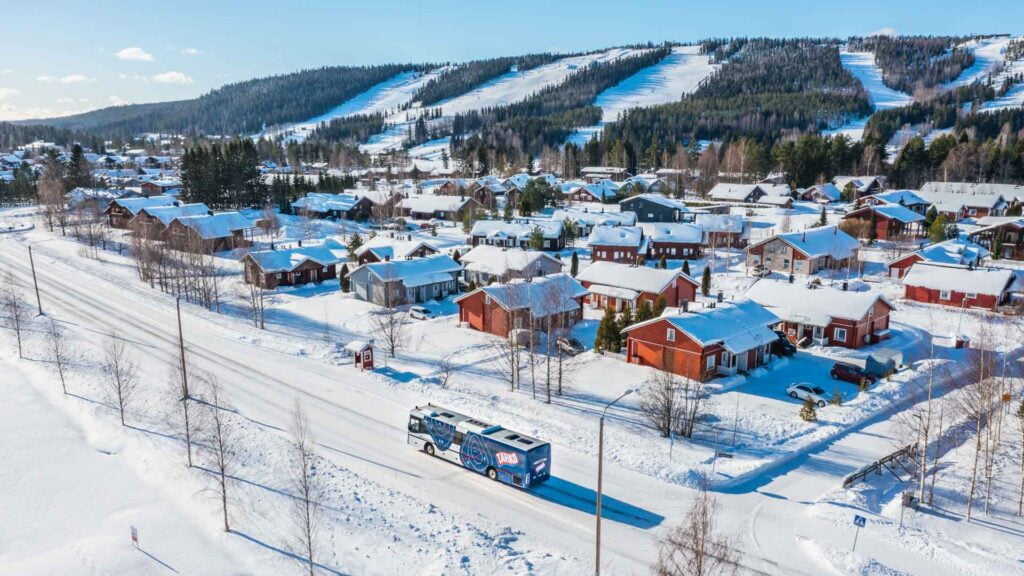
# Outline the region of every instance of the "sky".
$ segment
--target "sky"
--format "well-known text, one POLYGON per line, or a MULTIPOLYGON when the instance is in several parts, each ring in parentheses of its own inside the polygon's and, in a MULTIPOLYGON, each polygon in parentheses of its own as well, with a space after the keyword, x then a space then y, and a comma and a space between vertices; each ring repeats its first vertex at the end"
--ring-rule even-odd
POLYGON ((850 36, 886 31, 908 34, 1024 33, 1024 0, 862 0, 855 2, 734 0, 730 2, 629 0, 517 0, 504 2, 439 0, 302 1, 180 0, 142 4, 104 0, 50 0, 46 2, 21 2, 7 7, 0 28, 0 53, 7 55, 0 64, 0 121, 64 115, 119 104, 193 98, 221 85, 267 75, 330 65, 355 65, 400 62, 449 62, 541 51, 581 51, 637 42, 684 41, 726 36, 850 36))

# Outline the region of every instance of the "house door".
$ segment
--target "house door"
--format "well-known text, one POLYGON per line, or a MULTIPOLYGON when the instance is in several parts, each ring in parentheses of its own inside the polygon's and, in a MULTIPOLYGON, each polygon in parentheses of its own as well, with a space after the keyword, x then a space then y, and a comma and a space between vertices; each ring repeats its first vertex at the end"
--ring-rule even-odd
POLYGON ((816 340, 820 340, 824 336, 824 332, 823 327, 815 326, 813 329, 813 334, 812 338, 816 340))
POLYGON ((1003 247, 1003 258, 1010 259, 1013 257, 1013 251, 1014 247, 1005 245, 1003 247))
POLYGON ((739 371, 743 371, 747 370, 748 360, 748 352, 743 352, 737 356, 733 356, 734 361, 736 364, 736 369, 739 371))

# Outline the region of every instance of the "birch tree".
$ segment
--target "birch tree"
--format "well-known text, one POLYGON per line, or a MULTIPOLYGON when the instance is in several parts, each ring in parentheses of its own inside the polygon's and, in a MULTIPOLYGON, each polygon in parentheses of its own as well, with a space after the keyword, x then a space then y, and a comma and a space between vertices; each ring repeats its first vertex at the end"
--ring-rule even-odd
POLYGON ((66 341, 62 330, 52 317, 49 320, 49 328, 48 333, 50 341, 50 346, 60 379, 63 392, 66 396, 67 392, 65 377, 65 370, 66 360, 65 356, 66 341))
POLYGON ((15 333, 16 337, 19 358, 23 358, 23 334, 28 314, 27 306, 17 286, 13 271, 8 271, 6 279, 6 287, 3 295, 4 299, 4 306, 12 328, 15 333))
POLYGON ((138 368, 136 363, 132 360, 124 342, 117 334, 112 334, 109 339, 105 351, 105 365, 107 376, 107 386, 108 394, 117 406, 122 426, 126 425, 125 420, 125 413, 133 401, 138 384, 138 368))
POLYGON ((229 510, 229 481, 235 466, 233 446, 234 436, 234 430, 225 413, 221 398, 219 384, 214 376, 204 377, 209 396, 208 408, 209 437, 207 441, 213 458, 213 469, 217 480, 215 489, 221 504, 224 530, 230 533, 229 510))
POLYGON ((292 441, 292 481, 294 493, 292 518, 296 531, 298 547, 308 568, 308 575, 314 576, 318 546, 318 537, 319 517, 324 491, 320 478, 316 475, 314 443, 300 401, 296 400, 291 427, 292 441))
POLYGON ((658 556, 653 568, 654 576, 730 576, 738 573, 740 553, 734 539, 718 533, 716 518, 720 506, 708 490, 705 481, 698 492, 694 502, 684 518, 682 523, 669 531, 659 544, 658 556))

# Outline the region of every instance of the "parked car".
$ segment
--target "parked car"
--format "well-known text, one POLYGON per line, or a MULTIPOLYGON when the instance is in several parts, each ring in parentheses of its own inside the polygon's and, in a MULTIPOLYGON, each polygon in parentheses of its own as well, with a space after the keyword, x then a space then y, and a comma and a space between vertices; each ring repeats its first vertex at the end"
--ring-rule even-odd
POLYGON ((771 269, 760 264, 756 264, 751 271, 754 276, 761 277, 769 276, 771 273, 771 269))
POLYGON ((434 228, 439 228, 450 227, 454 225, 453 221, 435 218, 431 218, 426 224, 434 228))
POLYGON ((414 306, 409 309, 409 313, 410 317, 415 319, 424 320, 431 319, 435 317, 432 311, 426 307, 420 306, 414 306))
POLYGON ((558 338, 557 345, 559 350, 570 356, 574 356, 585 351, 585 348, 581 342, 574 338, 566 337, 558 338))
POLYGON ((869 373, 857 366, 844 363, 838 362, 833 365, 829 373, 833 379, 840 380, 859 385, 865 378, 871 385, 878 381, 878 377, 869 373))
POLYGON ((788 395, 792 398, 802 400, 806 400, 809 396, 816 403, 818 407, 825 407, 828 401, 825 396, 826 392, 823 388, 807 383, 798 383, 792 385, 787 388, 788 395))
POLYGON ((797 351, 797 347, 792 343, 784 332, 780 331, 775 331, 778 337, 776 341, 772 343, 772 353, 781 357, 793 356, 797 351))

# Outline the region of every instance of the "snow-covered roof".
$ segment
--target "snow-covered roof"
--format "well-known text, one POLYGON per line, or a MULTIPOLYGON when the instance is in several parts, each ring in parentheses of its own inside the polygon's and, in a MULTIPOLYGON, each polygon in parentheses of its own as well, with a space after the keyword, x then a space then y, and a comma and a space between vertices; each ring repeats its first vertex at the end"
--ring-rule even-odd
POLYGON ((321 213, 332 211, 347 212, 353 208, 363 198, 355 194, 343 193, 338 194, 309 192, 305 197, 295 200, 292 204, 292 209, 303 210, 308 212, 321 213))
MULTIPOLYGON (((560 273, 525 281, 519 280, 504 284, 496 284, 479 288, 506 310, 517 310, 528 308, 535 318, 541 318, 554 314, 579 309, 579 303, 576 299, 586 296, 589 291, 568 274, 560 273)), ((456 302, 469 296, 469 294, 456 300, 456 302)))
POLYGON ((255 227, 254 222, 238 212, 224 212, 211 215, 205 214, 201 215, 176 217, 171 221, 176 221, 187 227, 193 229, 203 239, 210 239, 230 237, 236 231, 248 229, 255 227))
POLYGON ((650 226, 650 240, 654 242, 701 244, 703 237, 703 230, 701 226, 695 224, 683 223, 658 223, 650 226))
POLYGON ((849 212, 843 218, 851 218, 863 215, 869 217, 871 212, 875 212, 879 215, 889 219, 898 221, 906 224, 923 221, 925 218, 920 214, 898 204, 881 204, 877 205, 867 205, 849 212))
MULTIPOLYGON (((979 245, 959 238, 955 238, 927 246, 912 253, 920 256, 923 260, 936 263, 965 265, 969 263, 975 263, 991 254, 988 250, 979 245)), ((906 258, 909 254, 896 258, 894 261, 906 258)))
POLYGON ((540 228, 545 239, 557 239, 562 235, 563 227, 563 220, 536 220, 507 222, 503 220, 477 220, 469 234, 475 237, 498 238, 514 238, 519 239, 528 238, 535 228, 540 228))
POLYGON ((119 198, 111 201, 111 206, 116 205, 120 206, 134 215, 143 208, 163 206, 173 206, 177 200, 175 197, 167 195, 161 195, 149 197, 119 198))
POLYGON ((927 205, 929 202, 925 200, 914 191, 910 190, 890 190, 872 195, 869 197, 880 201, 887 204, 895 204, 907 206, 922 205, 927 205))
POLYGON ((670 208, 678 210, 683 213, 692 211, 683 201, 671 198, 661 194, 651 193, 645 193, 630 197, 619 202, 620 205, 627 201, 638 200, 644 200, 670 208))
POLYGON ((792 198, 788 196, 774 195, 767 195, 760 197, 757 201, 758 204, 762 204, 778 206, 788 206, 792 202, 792 198))
POLYGON ((917 194, 923 199, 936 207, 939 211, 948 212, 956 212, 966 207, 993 209, 1007 199, 1013 199, 1024 195, 1024 187, 1010 184, 949 182, 926 182, 917 194))
POLYGON ((877 181, 879 186, 883 186, 886 179, 882 176, 835 176, 832 181, 840 190, 844 189, 851 182, 858 192, 867 192, 870 187, 877 181))
POLYGON ((305 262, 310 260, 325 266, 342 262, 347 260, 347 251, 341 243, 333 239, 329 239, 320 245, 304 246, 287 249, 256 251, 248 253, 245 257, 250 258, 257 264, 264 273, 290 272, 305 262))
POLYGON ((440 211, 447 212, 456 212, 462 209, 472 198, 468 196, 426 195, 412 195, 401 200, 398 205, 400 207, 414 213, 431 213, 440 211))
POLYGON ((615 298, 620 300, 632 302, 636 300, 641 293, 634 290, 600 284, 592 284, 588 289, 591 293, 615 298))
POLYGON ((631 211, 605 212, 607 211, 591 211, 583 209, 569 208, 556 210, 551 217, 552 220, 561 221, 568 219, 573 222, 586 224, 588 226, 617 226, 622 225, 631 226, 636 223, 637 217, 635 213, 631 211))
POLYGON ((931 289, 998 296, 1002 294, 1009 283, 1013 280, 1014 274, 1012 270, 997 268, 971 268, 966 266, 925 262, 918 262, 912 266, 902 280, 903 285, 922 287, 931 289))
POLYGON ((370 345, 368 342, 361 340, 354 340, 346 344, 344 348, 348 351, 353 352, 361 352, 370 347, 370 345))
POLYGON ((754 348, 760 345, 766 345, 776 340, 778 336, 768 327, 779 322, 779 318, 766 308, 751 300, 744 300, 720 304, 716 307, 682 315, 667 315, 627 327, 624 331, 629 332, 640 327, 665 320, 704 347, 720 342, 731 353, 740 353, 754 348))
POLYGON ((804 254, 809 258, 816 258, 829 256, 837 260, 842 260, 850 257, 860 248, 860 244, 856 239, 834 226, 826 226, 778 235, 760 242, 756 246, 770 241, 777 238, 785 242, 804 254))
POLYGON ((603 166, 589 166, 581 169, 581 174, 618 174, 627 173, 626 168, 603 166))
POLYGON ((204 215, 210 212, 209 208, 204 203, 192 203, 179 206, 171 206, 143 207, 136 215, 136 219, 143 213, 159 220, 163 225, 167 225, 176 218, 188 216, 204 215))
POLYGON ((811 193, 825 198, 831 201, 836 201, 840 200, 842 196, 841 191, 838 187, 830 183, 816 184, 804 192, 807 193, 811 193))
POLYGON ((769 184, 761 183, 756 186, 764 191, 767 196, 772 197, 781 197, 792 198, 792 190, 788 184, 769 184))
POLYGON ((805 285, 761 279, 747 290, 746 297, 764 306, 783 320, 819 326, 826 326, 835 318, 858 320, 866 316, 878 300, 882 300, 891 305, 880 293, 845 291, 829 287, 812 288, 805 285))
POLYGON ((697 282, 679 270, 661 269, 643 266, 634 266, 606 261, 596 261, 585 268, 577 275, 577 279, 581 281, 654 294, 660 293, 680 276, 695 286, 697 282))
POLYGON ((368 252, 372 252, 381 260, 402 259, 407 258, 413 253, 425 246, 435 252, 438 250, 436 246, 429 242, 424 240, 398 240, 397 239, 378 236, 365 241, 355 252, 355 256, 361 256, 368 252))
POLYGON ((749 229, 744 218, 740 215, 724 214, 697 214, 695 217, 695 223, 700 226, 707 233, 721 233, 742 234, 749 229))
POLYGON ((463 255, 460 259, 466 270, 494 275, 503 275, 511 271, 517 272, 531 270, 540 260, 547 260, 561 268, 561 261, 542 251, 530 250, 525 250, 517 248, 508 249, 496 246, 486 245, 478 245, 463 255))
POLYGON ((621 226, 615 227, 599 226, 594 228, 589 237, 589 245, 639 247, 644 243, 644 233, 642 227, 632 226, 621 226))
POLYGON ((739 202, 743 201, 760 186, 756 184, 717 183, 708 193, 708 197, 717 200, 735 201, 739 202))
POLYGON ((370 272, 385 282, 400 281, 407 287, 413 287, 442 282, 452 280, 453 275, 461 270, 461 265, 446 254, 437 254, 420 258, 405 260, 396 260, 366 264, 358 269, 366 268, 370 272))
MULTIPOLYGON (((985 225, 981 228, 976 229, 971 232, 969 236, 973 236, 983 232, 991 231, 1006 226, 1019 230, 1024 228, 1024 218, 1019 217, 1002 217, 1001 221, 985 225)), ((995 218, 999 218, 998 216, 991 219, 987 218, 980 219, 978 223, 982 224, 981 220, 985 220, 988 222, 993 222, 995 218)))

